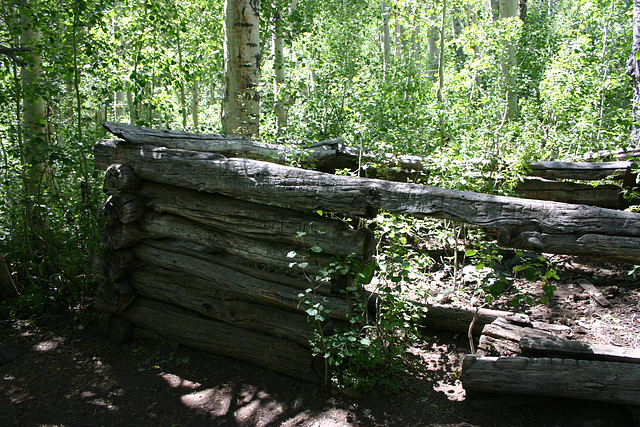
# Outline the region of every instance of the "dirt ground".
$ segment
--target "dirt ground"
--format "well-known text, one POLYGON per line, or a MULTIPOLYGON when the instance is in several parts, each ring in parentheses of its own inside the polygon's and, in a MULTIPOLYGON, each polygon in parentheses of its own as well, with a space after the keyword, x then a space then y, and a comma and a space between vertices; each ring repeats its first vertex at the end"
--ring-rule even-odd
MULTIPOLYGON (((467 340, 448 332, 424 331, 423 339, 411 348, 412 366, 402 379, 403 389, 396 395, 386 395, 376 389, 366 396, 352 396, 300 381, 231 359, 209 355, 182 347, 176 349, 145 341, 122 344, 109 342, 96 333, 95 318, 90 309, 24 321, 5 319, 0 323, 0 340, 18 350, 18 359, 0 366, 0 426, 308 426, 578 426, 587 427, 640 425, 640 410, 636 407, 566 399, 529 399, 525 402, 491 396, 467 397, 459 379, 462 360, 469 349, 467 340)), ((554 257, 560 276, 556 297, 549 305, 533 307, 526 311, 534 319, 571 326, 573 339, 640 348, 640 285, 627 272, 627 267, 566 257, 554 257), (587 281, 598 287, 612 304, 602 308, 581 288, 580 281, 587 281)))

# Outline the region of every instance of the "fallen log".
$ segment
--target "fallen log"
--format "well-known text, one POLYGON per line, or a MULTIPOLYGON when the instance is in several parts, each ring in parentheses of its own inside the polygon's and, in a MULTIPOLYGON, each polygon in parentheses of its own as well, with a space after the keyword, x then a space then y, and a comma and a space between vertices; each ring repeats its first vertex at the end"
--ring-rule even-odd
POLYGON ((115 221, 106 225, 103 229, 101 235, 101 241, 106 248, 113 251, 129 248, 148 236, 148 233, 138 228, 136 224, 132 223, 128 224, 124 224, 120 222, 115 221))
POLYGON ((568 359, 512 357, 476 357, 468 354, 463 361, 461 378, 463 386, 468 393, 476 392, 547 396, 593 400, 623 404, 640 405, 640 365, 636 364, 568 359))
POLYGON ((513 322, 524 324, 530 324, 530 319, 528 315, 524 314, 483 308, 465 307, 458 307, 436 304, 425 304, 426 311, 421 319, 421 325, 426 328, 447 330, 456 332, 467 333, 472 322, 476 319, 474 325, 473 333, 478 335, 482 333, 484 327, 499 318, 503 318, 513 322))
POLYGON ((375 249, 372 231, 364 227, 356 230, 342 220, 329 218, 313 213, 308 213, 235 199, 217 194, 212 194, 146 181, 138 193, 146 206, 157 212, 169 213, 183 217, 198 223, 214 227, 218 229, 231 230, 237 234, 265 241, 286 243, 304 248, 319 247, 324 253, 331 254, 347 255, 354 253, 365 260, 369 260, 375 249))
MULTIPOLYGON (((216 255, 203 254, 198 257, 184 255, 170 250, 172 246, 165 244, 158 244, 154 247, 150 241, 133 246, 132 250, 138 258, 152 265, 166 269, 182 272, 211 282, 211 286, 236 293, 246 295, 246 300, 270 306, 303 312, 305 308, 300 305, 301 298, 297 296, 302 290, 290 287, 277 282, 272 282, 251 276, 232 268, 227 267, 216 262, 216 255)), ((333 309, 327 316, 345 321, 350 310, 348 300, 338 297, 318 296, 317 301, 322 302, 333 309)))
POLYGON ((204 315, 210 318, 237 326, 293 341, 305 347, 309 347, 309 340, 315 327, 307 320, 306 314, 267 306, 247 301, 247 296, 230 290, 208 281, 186 274, 150 266, 146 266, 135 271, 131 276, 131 280, 136 290, 144 296, 173 304, 204 315))
POLYGON ((107 165, 106 170, 105 178, 103 186, 103 191, 107 194, 116 194, 122 192, 133 191, 140 187, 142 181, 138 178, 130 167, 122 164, 110 164, 112 165, 107 165))
POLYGON ((629 206, 622 194, 623 190, 621 186, 608 184, 595 186, 565 181, 553 181, 537 179, 526 179, 515 187, 515 191, 523 197, 533 199, 554 201, 575 204, 583 204, 612 209, 624 209, 629 206))
POLYGON ((537 337, 543 339, 553 339, 556 337, 548 332, 533 328, 529 325, 519 325, 511 322, 504 318, 497 317, 493 322, 484 326, 479 342, 476 355, 481 356, 492 356, 521 355, 521 350, 520 343, 522 338, 526 336, 537 337))
POLYGON ((608 345, 593 344, 576 341, 572 341, 552 336, 523 336, 520 340, 519 344, 523 355, 528 356, 534 356, 559 357, 586 360, 594 360, 631 363, 640 364, 640 349, 625 348, 608 345))
POLYGON ((139 296, 135 303, 121 314, 139 327, 178 342, 189 347, 220 355, 243 360, 293 377, 318 383, 322 381, 322 375, 313 369, 314 361, 310 350, 290 341, 274 337, 210 319, 203 318, 193 312, 162 302, 139 296))

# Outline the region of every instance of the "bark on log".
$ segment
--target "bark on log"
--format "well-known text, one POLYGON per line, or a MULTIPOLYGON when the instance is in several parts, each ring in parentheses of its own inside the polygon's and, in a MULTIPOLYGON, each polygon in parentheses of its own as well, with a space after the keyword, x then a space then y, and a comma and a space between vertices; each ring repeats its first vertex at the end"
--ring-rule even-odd
MULTIPOLYGON (((166 244, 154 244, 148 241, 137 245, 132 249, 138 258, 150 264, 167 269, 182 272, 208 281, 218 289, 226 289, 231 292, 246 295, 246 300, 258 303, 294 311, 303 311, 304 307, 300 306, 300 299, 297 295, 302 291, 279 283, 256 278, 248 275, 235 269, 224 266, 217 262, 216 255, 202 254, 198 257, 190 256, 172 251, 170 246, 166 244)), ((349 305, 345 298, 322 296, 317 301, 325 301, 326 305, 332 307, 332 311, 328 316, 345 321, 349 309, 349 305)))
POLYGON ((132 273, 141 264, 135 254, 129 250, 124 250, 120 251, 106 251, 101 255, 95 259, 92 268, 93 273, 100 278, 107 279, 113 281, 124 278, 132 273))
POLYGON ((297 378, 314 382, 320 382, 322 377, 319 372, 313 370, 313 358, 309 350, 293 342, 248 330, 210 319, 202 318, 195 313, 163 302, 153 300, 140 296, 137 301, 122 314, 137 326, 181 343, 189 347, 220 355, 243 360, 297 378))
POLYGON ((595 186, 563 181, 552 181, 536 179, 526 179, 515 187, 515 191, 520 195, 526 198, 552 201, 576 204, 583 204, 605 208, 614 209, 624 209, 629 206, 622 195, 623 187, 615 185, 601 185, 595 186))
MULTIPOLYGON (((316 253, 302 246, 296 246, 275 242, 267 242, 243 236, 234 232, 229 232, 222 229, 205 226, 172 214, 155 214, 151 212, 147 212, 138 224, 139 229, 146 233, 146 237, 156 239, 165 237, 192 242, 242 258, 246 260, 276 267, 285 270, 290 269, 296 271, 300 271, 315 275, 330 263, 332 255, 328 253, 316 253), (301 263, 306 263, 305 268, 300 268, 301 263), (290 266, 294 261, 296 265, 290 266), (291 256, 294 251, 296 256, 291 256)), ((226 227, 226 229, 236 231, 231 227, 226 227)), ((136 239, 134 235, 131 240, 136 239)))
POLYGON ((532 336, 550 340, 556 337, 546 332, 535 329, 531 327, 514 324, 503 318, 496 318, 494 321, 484 327, 478 346, 478 350, 477 354, 480 356, 493 356, 516 355, 521 354, 520 342, 523 336, 532 336))
POLYGON ((597 180, 599 180, 611 177, 618 179, 623 179, 631 164, 630 162, 556 162, 543 161, 533 163, 529 166, 531 170, 529 175, 543 178, 558 179, 597 180))
POLYGON ((125 224, 128 224, 140 219, 144 211, 144 206, 141 199, 137 196, 126 193, 120 193, 118 194, 112 195, 98 208, 98 219, 106 221, 112 221, 117 220, 125 224))
POLYGON ((284 339, 288 339, 308 348, 310 338, 314 329, 312 324, 307 321, 306 314, 294 312, 249 302, 247 296, 237 293, 208 281, 186 274, 150 266, 146 266, 137 270, 132 274, 131 279, 135 287, 142 295, 179 306, 229 324, 264 333, 284 339))
POLYGON ((535 336, 523 336, 520 341, 520 347, 524 356, 535 356, 558 357, 588 360, 594 360, 640 364, 640 349, 625 348, 607 345, 593 344, 568 340, 561 338, 551 336, 547 337, 535 336))
POLYGON ((464 358, 461 379, 466 392, 480 392, 548 396, 593 400, 623 404, 640 405, 640 364, 548 358, 502 357, 489 357, 477 358, 470 355, 464 358))
POLYGON ((103 190, 107 194, 116 194, 122 192, 133 191, 140 187, 142 181, 137 177, 129 166, 118 164, 113 164, 107 166, 103 190))
POLYGON ((232 230, 245 236, 266 241, 281 242, 308 248, 315 246, 321 247, 324 253, 346 255, 354 253, 366 260, 370 259, 375 249, 375 244, 371 230, 364 228, 355 230, 342 220, 327 218, 320 215, 240 200, 216 194, 210 194, 182 188, 150 182, 145 182, 139 193, 145 205, 158 212, 164 212, 182 216, 196 222, 211 226, 219 229, 232 230))
POLYGON ((94 304, 97 309, 101 311, 118 313, 124 310, 133 303, 137 294, 129 280, 125 279, 124 280, 112 281, 103 281, 97 289, 94 304))

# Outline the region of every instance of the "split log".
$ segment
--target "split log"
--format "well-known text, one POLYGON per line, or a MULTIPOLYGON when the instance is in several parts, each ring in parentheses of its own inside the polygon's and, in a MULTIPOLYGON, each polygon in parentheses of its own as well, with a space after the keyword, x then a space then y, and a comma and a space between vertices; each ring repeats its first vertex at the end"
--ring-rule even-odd
POLYGON ((109 281, 103 281, 97 289, 94 304, 97 309, 104 312, 111 312, 118 313, 124 310, 134 302, 137 293, 129 280, 123 279, 125 280, 109 281))
POLYGON ((245 301, 251 298, 197 277, 156 267, 146 266, 137 270, 132 274, 131 279, 135 287, 142 295, 176 305, 226 323, 278 337, 291 340, 305 347, 309 347, 309 341, 314 329, 313 325, 307 321, 306 314, 289 311, 245 301))
POLYGON ((313 213, 308 213, 235 199, 217 194, 210 194, 182 188, 150 182, 145 182, 139 193, 145 205, 158 212, 164 212, 182 216, 196 222, 220 229, 230 230, 251 238, 274 242, 281 242, 305 248, 320 247, 324 253, 344 255, 354 253, 365 260, 369 260, 376 248, 371 230, 364 228, 356 230, 342 220, 329 218, 313 213))
POLYGON ((551 336, 547 337, 537 336, 523 336, 520 341, 520 346, 523 355, 530 356, 562 357, 575 359, 633 363, 640 364, 640 349, 625 348, 608 345, 593 344, 576 341, 572 341, 561 338, 551 336))
POLYGON ((125 224, 128 224, 140 219, 144 211, 144 205, 139 197, 128 193, 121 193, 112 195, 98 208, 98 219, 106 221, 112 221, 117 220, 125 224))
POLYGON ((119 251, 106 251, 101 255, 95 259, 92 268, 93 273, 100 278, 104 278, 113 281, 123 278, 131 274, 134 270, 140 266, 140 262, 133 252, 129 250, 123 250, 119 251))
POLYGON ((139 296, 136 301, 123 315, 137 326, 178 342, 189 347, 220 355, 243 360, 293 377, 318 383, 322 377, 319 372, 313 370, 313 359, 310 350, 290 341, 248 330, 210 319, 203 318, 195 313, 166 303, 139 296))
MULTIPOLYGON (((184 255, 170 250, 171 246, 157 244, 152 247, 153 242, 148 241, 137 245, 132 249, 138 258, 150 264, 167 269, 182 272, 209 281, 213 287, 239 294, 246 295, 246 300, 266 305, 294 311, 303 311, 298 294, 302 291, 279 283, 256 278, 248 275, 235 269, 224 266, 217 262, 215 255, 203 254, 198 257, 184 255)), ((333 309, 328 316, 342 320, 346 320, 349 309, 349 304, 344 298, 323 296, 317 301, 322 301, 333 309)), ((134 286, 137 286, 137 281, 133 281, 134 286)))
POLYGON ((135 174, 129 166, 118 164, 112 164, 107 166, 103 188, 103 191, 107 194, 118 194, 116 193, 131 191, 137 189, 143 183, 135 174))
POLYGON ((516 186, 515 191, 520 195, 526 198, 552 201, 576 204, 583 204, 612 209, 624 209, 629 206, 622 195, 623 187, 615 185, 601 185, 595 186, 565 181, 553 181, 537 179, 526 179, 516 186))
MULTIPOLYGON (((109 158, 109 163, 129 163, 141 178, 209 192, 218 192, 237 197, 249 197, 264 203, 278 203, 302 209, 319 209, 356 214, 371 214, 379 209, 415 215, 449 219, 497 229, 510 229, 503 237, 515 236, 519 232, 549 233, 561 235, 563 246, 555 245, 554 252, 545 248, 544 252, 586 255, 629 260, 631 252, 636 256, 639 246, 636 241, 618 239, 617 246, 605 253, 585 250, 584 242, 578 241, 583 235, 594 234, 628 237, 640 237, 640 214, 606 209, 590 206, 496 196, 436 188, 413 184, 331 175, 245 159, 226 159, 217 155, 147 146, 134 146, 126 143, 98 142, 94 148, 97 157, 109 158)), ((503 239, 500 244, 515 247, 518 242, 531 243, 526 239, 503 239)))
POLYGON ((623 179, 630 167, 631 162, 558 162, 542 161, 533 163, 529 166, 530 170, 529 175, 536 176, 543 178, 564 179, 589 180, 599 180, 607 178, 612 178, 623 179))
POLYGON ((509 394, 549 396, 594 400, 621 404, 640 405, 640 365, 625 363, 549 358, 501 357, 486 357, 478 358, 470 355, 465 357, 463 364, 461 378, 464 387, 467 392, 501 393, 509 394))

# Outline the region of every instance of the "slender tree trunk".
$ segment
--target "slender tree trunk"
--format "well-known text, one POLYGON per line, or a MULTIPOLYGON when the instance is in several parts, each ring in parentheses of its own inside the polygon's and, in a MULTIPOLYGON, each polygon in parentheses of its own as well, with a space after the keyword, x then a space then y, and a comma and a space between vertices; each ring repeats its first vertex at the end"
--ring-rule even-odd
POLYGON ((276 131, 279 136, 287 126, 287 113, 284 100, 282 94, 282 87, 285 82, 284 44, 284 41, 282 32, 283 20, 281 12, 276 9, 273 14, 273 36, 272 40, 274 57, 274 94, 276 122, 276 131))
POLYGON ((191 109, 191 113, 194 131, 197 131, 199 124, 199 79, 195 78, 192 85, 191 109))
POLYGON ((442 11, 440 31, 440 47, 438 65, 438 83, 437 98, 439 103, 442 104, 444 100, 443 94, 444 76, 445 43, 445 24, 447 5, 446 0, 444 0, 442 6, 442 11))
POLYGON ((382 41, 383 63, 383 70, 385 79, 388 79, 388 75, 390 68, 391 42, 390 30, 389 23, 389 8, 385 0, 382 0, 381 4, 382 24, 382 41))
MULTIPOLYGON (((515 45, 510 42, 506 42, 506 59, 502 61, 501 66, 504 79, 506 83, 507 99, 507 118, 514 118, 517 114, 517 110, 518 100, 515 91, 516 81, 514 71, 516 64, 515 45)), ((519 16, 519 0, 499 0, 499 19, 506 19, 519 16)))
POLYGON ((633 124, 631 134, 631 141, 636 147, 640 147, 640 137, 638 127, 638 123, 640 115, 640 29, 640 0, 634 0, 633 21, 633 35, 632 54, 629 59, 628 64, 627 74, 632 77, 634 91, 632 112, 633 124))
POLYGON ((222 127, 224 132, 230 135, 237 135, 249 137, 259 136, 259 103, 260 99, 258 89, 260 73, 259 20, 260 0, 225 0, 225 34, 224 43, 225 75, 224 79, 225 87, 222 111, 222 127))
POLYGON ((180 106, 182 118, 182 128, 185 129, 187 128, 187 111, 186 100, 185 87, 183 68, 183 61, 181 45, 180 40, 180 30, 178 29, 176 37, 177 45, 179 73, 179 90, 180 106))
POLYGON ((433 26, 429 28, 427 39, 427 75, 430 80, 434 80, 437 78, 439 67, 439 54, 438 43, 440 36, 440 31, 437 26, 433 26))

